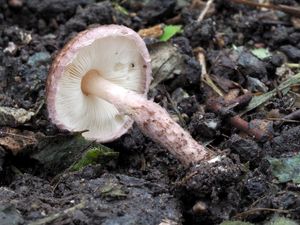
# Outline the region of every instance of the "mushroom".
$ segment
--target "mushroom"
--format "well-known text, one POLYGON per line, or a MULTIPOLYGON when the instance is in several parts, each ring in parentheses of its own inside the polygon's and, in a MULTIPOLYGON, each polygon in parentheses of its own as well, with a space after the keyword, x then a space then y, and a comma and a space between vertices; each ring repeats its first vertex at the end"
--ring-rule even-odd
POLYGON ((213 154, 198 143, 168 115, 167 111, 157 104, 147 98, 147 94, 151 80, 150 56, 144 42, 138 34, 125 26, 115 25, 106 25, 86 30, 80 33, 67 44, 56 57, 49 72, 47 83, 47 101, 49 116, 53 122, 60 128, 72 131, 79 131, 88 130, 82 134, 87 139, 104 143, 114 140, 127 132, 135 121, 144 134, 170 151, 178 160, 187 165, 212 158, 213 154))

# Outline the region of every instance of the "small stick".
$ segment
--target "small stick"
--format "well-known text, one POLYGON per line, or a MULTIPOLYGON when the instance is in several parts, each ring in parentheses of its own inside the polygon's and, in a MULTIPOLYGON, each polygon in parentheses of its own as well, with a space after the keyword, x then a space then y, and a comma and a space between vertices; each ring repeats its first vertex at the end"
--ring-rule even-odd
POLYGON ((204 9, 202 11, 197 20, 198 23, 200 23, 204 18, 206 14, 214 0, 208 0, 206 4, 204 9))
POLYGON ((287 123, 300 123, 300 121, 298 120, 293 120, 281 118, 274 118, 270 117, 272 118, 267 118, 267 120, 273 121, 277 121, 287 123))
MULTIPOLYGON (((262 140, 264 137, 269 136, 271 135, 266 133, 260 129, 255 127, 251 127, 248 122, 241 118, 240 116, 236 115, 237 116, 230 117, 229 120, 230 124, 236 128, 246 133, 250 136, 255 138, 257 140, 262 140)), ((224 102, 222 105, 222 100, 220 101, 214 99, 207 102, 207 108, 212 111, 216 113, 218 113, 224 109, 224 102)), ((240 96, 240 97, 236 99, 236 103, 240 102, 241 103, 249 98, 248 95, 246 96, 240 96)), ((229 103, 234 103, 233 101, 229 103)))
POLYGON ((229 120, 232 126, 233 126, 242 131, 246 133, 250 136, 256 138, 254 139, 260 140, 267 135, 264 132, 258 128, 254 127, 253 128, 249 126, 249 123, 240 117, 238 116, 233 116, 235 117, 231 117, 229 120))
POLYGON ((253 208, 255 209, 251 209, 247 211, 245 211, 241 213, 235 214, 237 215, 233 216, 233 218, 237 218, 241 219, 244 218, 244 217, 260 211, 269 211, 274 212, 287 214, 291 212, 291 210, 276 209, 268 208, 253 208))
POLYGON ((285 65, 290 68, 300 68, 300 64, 298 63, 286 63, 285 65))
POLYGON ((201 80, 214 90, 219 96, 223 96, 223 95, 222 91, 218 88, 211 78, 207 72, 206 66, 206 62, 205 58, 204 51, 203 49, 199 47, 200 48, 196 48, 195 51, 197 54, 197 58, 201 66, 201 73, 202 77, 201 80))
POLYGON ((300 8, 298 7, 293 6, 279 5, 265 4, 257 3, 246 0, 230 0, 235 3, 247 5, 251 7, 267 8, 269 9, 281 11, 287 14, 289 14, 293 16, 300 17, 300 8))
POLYGON ((37 220, 33 222, 30 222, 29 225, 40 225, 47 224, 54 221, 59 218, 64 216, 70 213, 75 211, 76 210, 81 209, 85 207, 85 202, 83 201, 78 204, 70 208, 68 208, 58 213, 57 213, 50 215, 47 217, 37 220))

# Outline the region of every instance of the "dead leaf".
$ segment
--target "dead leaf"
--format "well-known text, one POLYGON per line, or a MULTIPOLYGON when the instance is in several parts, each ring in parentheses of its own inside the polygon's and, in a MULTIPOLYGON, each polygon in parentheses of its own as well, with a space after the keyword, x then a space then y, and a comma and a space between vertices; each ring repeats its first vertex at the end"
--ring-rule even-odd
POLYGON ((163 43, 156 43, 149 46, 150 54, 152 60, 151 60, 153 75, 153 80, 151 84, 151 88, 152 88, 156 87, 159 83, 165 80, 170 79, 175 76, 174 75, 174 71, 178 71, 179 74, 183 68, 183 64, 184 64, 182 56, 176 47, 170 43, 166 42, 161 42, 163 43))
POLYGON ((236 88, 234 89, 230 89, 228 93, 224 96, 225 101, 230 101, 237 98, 239 96, 240 90, 241 89, 236 88))
POLYGON ((159 25, 156 25, 152 27, 139 30, 138 33, 142 38, 156 38, 160 37, 163 33, 163 26, 161 24, 157 24, 159 25))
POLYGON ((17 129, 4 127, 6 128, 0 128, 0 146, 1 146, 7 150, 12 152, 13 155, 16 155, 21 152, 26 148, 35 146, 38 142, 36 134, 30 131, 21 131, 17 129))
POLYGON ((239 84, 236 83, 230 80, 223 77, 217 76, 212 74, 211 77, 211 78, 218 86, 219 87, 226 93, 228 93, 230 89, 238 88, 242 89, 239 84))

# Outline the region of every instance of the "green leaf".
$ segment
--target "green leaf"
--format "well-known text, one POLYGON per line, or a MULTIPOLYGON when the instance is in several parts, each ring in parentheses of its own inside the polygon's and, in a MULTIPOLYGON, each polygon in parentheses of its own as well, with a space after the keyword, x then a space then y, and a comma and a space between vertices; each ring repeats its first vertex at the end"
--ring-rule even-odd
POLYGON ((96 141, 87 140, 82 136, 82 132, 70 134, 67 135, 65 134, 55 135, 57 136, 42 137, 39 139, 39 143, 31 157, 39 162, 50 175, 57 174, 65 170, 70 168, 74 170, 78 170, 85 166, 85 165, 97 163, 97 162, 104 163, 110 159, 115 159, 118 153, 117 153, 101 144, 94 142, 96 141))
POLYGON ((183 32, 182 27, 182 25, 169 25, 165 26, 163 30, 164 30, 164 32, 162 36, 160 38, 161 41, 167 41, 172 38, 172 37, 178 33, 182 33, 183 32))
POLYGON ((300 154, 299 154, 292 157, 286 158, 279 158, 281 159, 274 158, 270 158, 267 160, 271 163, 272 174, 277 178, 280 183, 284 183, 290 181, 292 181, 297 184, 300 184, 300 154))
POLYGON ((272 56, 268 49, 264 48, 257 48, 252 50, 251 49, 251 53, 258 58, 262 60, 268 58, 272 56))
POLYGON ((71 170, 76 171, 80 170, 85 167, 89 165, 94 165, 98 163, 104 163, 108 161, 117 157, 118 157, 118 152, 114 152, 114 151, 104 146, 96 146, 98 147, 93 147, 87 150, 83 155, 80 160, 77 161, 71 168, 71 170))
POLYGON ((129 14, 130 13, 126 10, 128 9, 126 9, 117 3, 114 3, 113 5, 115 10, 124 15, 128 16, 129 14))

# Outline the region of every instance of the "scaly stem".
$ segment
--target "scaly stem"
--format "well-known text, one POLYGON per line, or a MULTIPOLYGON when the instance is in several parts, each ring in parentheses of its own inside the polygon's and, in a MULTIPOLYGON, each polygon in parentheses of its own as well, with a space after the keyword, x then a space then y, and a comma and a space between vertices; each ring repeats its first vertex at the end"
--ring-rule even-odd
POLYGON ((119 111, 128 115, 136 122, 143 133, 147 136, 167 149, 179 160, 185 165, 211 159, 214 155, 203 146, 196 142, 191 136, 191 135, 178 125, 169 115, 165 109, 152 101, 147 100, 145 96, 136 93, 121 87, 101 77, 96 71, 92 70, 85 75, 82 81, 82 91, 86 94, 96 95, 97 96, 104 99, 113 104, 117 107, 119 111))

